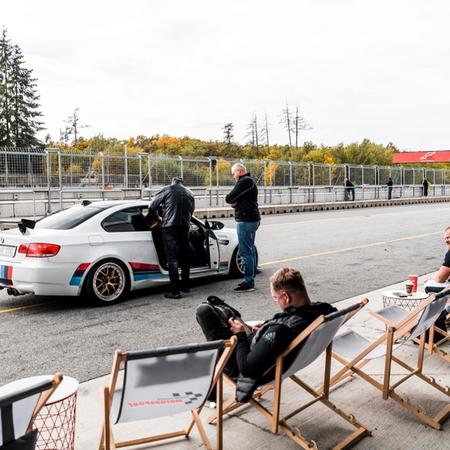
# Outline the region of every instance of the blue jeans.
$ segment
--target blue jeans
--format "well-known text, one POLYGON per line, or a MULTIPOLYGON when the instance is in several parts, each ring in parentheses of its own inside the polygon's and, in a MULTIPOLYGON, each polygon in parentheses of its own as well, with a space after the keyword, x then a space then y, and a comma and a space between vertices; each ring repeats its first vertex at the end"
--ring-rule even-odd
POLYGON ((254 286, 254 279, 256 271, 256 257, 255 240, 256 232, 260 225, 260 221, 244 222, 236 222, 238 240, 239 252, 244 261, 245 271, 244 282, 250 285, 254 286))

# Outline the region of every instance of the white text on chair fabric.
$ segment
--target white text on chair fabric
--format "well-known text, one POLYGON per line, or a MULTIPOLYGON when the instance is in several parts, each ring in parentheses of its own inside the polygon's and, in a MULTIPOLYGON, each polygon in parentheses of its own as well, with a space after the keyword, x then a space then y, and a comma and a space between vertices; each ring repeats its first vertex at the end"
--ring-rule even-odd
POLYGON ((115 423, 151 419, 179 413, 195 409, 205 401, 209 390, 216 361, 218 356, 218 348, 201 351, 128 360, 126 364, 126 370, 123 376, 123 382, 120 387, 120 395, 114 395, 111 413, 111 418, 115 423))

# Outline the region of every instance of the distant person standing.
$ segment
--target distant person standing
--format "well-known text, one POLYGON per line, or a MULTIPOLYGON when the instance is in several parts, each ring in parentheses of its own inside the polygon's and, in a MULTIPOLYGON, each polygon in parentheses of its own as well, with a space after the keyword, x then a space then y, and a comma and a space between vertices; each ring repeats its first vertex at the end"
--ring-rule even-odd
POLYGON ((390 200, 392 199, 393 183, 392 179, 393 178, 389 177, 387 183, 386 182, 387 186, 388 200, 390 200))
POLYGON ((258 190, 255 182, 244 165, 240 163, 237 163, 232 166, 231 171, 233 177, 236 181, 236 184, 232 191, 226 196, 225 201, 230 204, 235 210, 235 217, 238 239, 238 244, 239 252, 244 261, 245 271, 244 280, 233 290, 242 292, 254 290, 254 280, 257 264, 255 242, 256 232, 260 225, 260 217, 257 200, 258 190))
POLYGON ((425 177, 423 180, 422 186, 423 184, 423 196, 428 196, 428 192, 429 184, 428 180, 425 177))
POLYGON ((350 179, 346 178, 345 178, 344 182, 346 194, 346 199, 349 200, 350 194, 352 198, 351 199, 353 202, 355 199, 355 189, 354 185, 350 179))
POLYGON ((190 273, 189 252, 189 233, 190 223, 195 207, 195 200, 192 192, 183 185, 183 180, 179 177, 173 177, 171 185, 164 187, 154 198, 151 202, 149 207, 150 213, 158 217, 158 208, 162 207, 162 218, 159 218, 162 224, 162 232, 164 248, 167 259, 167 263, 170 281, 170 291, 163 294, 167 298, 172 298, 176 299, 181 298, 180 290, 184 292, 189 292, 189 277, 190 273), (178 269, 179 265, 181 268, 181 284, 179 278, 178 269))

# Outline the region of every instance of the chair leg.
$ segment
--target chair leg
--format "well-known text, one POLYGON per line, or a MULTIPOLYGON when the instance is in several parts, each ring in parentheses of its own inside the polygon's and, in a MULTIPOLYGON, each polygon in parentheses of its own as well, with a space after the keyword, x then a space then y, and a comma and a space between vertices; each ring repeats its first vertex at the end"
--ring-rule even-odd
POLYGON ((392 360, 393 340, 394 328, 389 326, 388 331, 388 336, 386 346, 387 346, 385 358, 385 367, 384 372, 383 387, 382 396, 384 400, 387 400, 389 396, 391 370, 392 360))

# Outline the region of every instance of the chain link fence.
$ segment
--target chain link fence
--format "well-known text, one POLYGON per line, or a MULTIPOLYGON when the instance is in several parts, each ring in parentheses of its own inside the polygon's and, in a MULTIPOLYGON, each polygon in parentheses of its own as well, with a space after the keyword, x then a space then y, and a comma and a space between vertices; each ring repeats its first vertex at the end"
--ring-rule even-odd
POLYGON ((242 162, 252 174, 259 187, 332 187, 343 186, 345 178, 349 178, 356 186, 385 186, 390 176, 394 185, 421 185, 425 178, 433 185, 450 185, 450 170, 440 169, 394 166, 332 165, 325 164, 262 160, 227 160, 211 156, 207 158, 163 157, 146 154, 92 153, 65 152, 57 149, 0 148, 0 189, 40 188, 79 189, 156 189, 168 184, 175 175, 184 178, 186 186, 211 188, 228 187, 235 184, 230 171, 233 163, 242 162))

